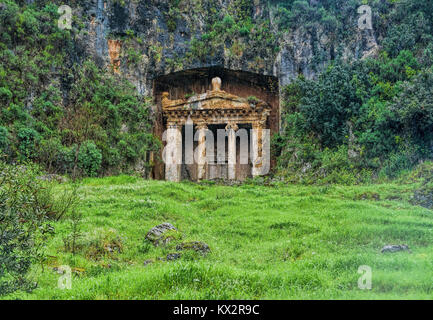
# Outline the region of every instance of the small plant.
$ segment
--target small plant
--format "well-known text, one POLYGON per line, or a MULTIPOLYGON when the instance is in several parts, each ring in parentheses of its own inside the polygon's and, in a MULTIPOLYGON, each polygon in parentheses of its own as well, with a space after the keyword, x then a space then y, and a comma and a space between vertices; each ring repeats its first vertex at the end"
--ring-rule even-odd
POLYGON ((128 65, 132 66, 136 66, 140 63, 142 56, 139 51, 138 51, 134 48, 128 48, 126 53, 128 64, 128 65))
POLYGON ((258 104, 259 100, 260 101, 257 97, 253 96, 249 96, 247 99, 250 104, 254 105, 258 104))
POLYGON ((94 261, 99 261, 105 258, 109 258, 114 259, 116 254, 123 252, 123 238, 117 234, 116 230, 110 229, 108 230, 97 230, 93 233, 86 236, 89 238, 83 239, 82 245, 82 250, 85 255, 87 259, 90 259, 94 261))
POLYGON ((187 99, 188 99, 196 95, 197 94, 193 91, 194 92, 185 94, 184 98, 187 99))
POLYGON ((169 10, 167 14, 166 13, 167 18, 167 22, 168 32, 172 32, 176 31, 177 27, 177 22, 181 15, 179 7, 180 1, 181 0, 171 0, 169 6, 169 10))
POLYGON ((82 236, 81 228, 82 220, 82 213, 76 210, 73 210, 69 217, 70 225, 70 232, 67 236, 63 238, 64 248, 66 251, 70 252, 74 255, 77 253, 79 246, 80 248, 79 241, 82 236))

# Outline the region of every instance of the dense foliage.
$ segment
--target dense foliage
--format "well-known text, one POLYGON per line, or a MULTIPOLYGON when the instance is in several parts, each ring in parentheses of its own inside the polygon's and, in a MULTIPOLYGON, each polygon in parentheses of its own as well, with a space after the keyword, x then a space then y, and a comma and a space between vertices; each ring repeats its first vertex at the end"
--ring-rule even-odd
POLYGON ((30 268, 34 262, 40 262, 44 255, 44 248, 47 238, 54 233, 53 222, 66 214, 76 202, 75 193, 67 190, 59 195, 55 195, 52 183, 46 182, 39 178, 40 172, 34 165, 27 165, 13 166, 0 162, 0 296, 19 290, 29 291, 35 288, 36 284, 28 275, 30 268))
POLYGON ((134 87, 125 80, 99 68, 92 61, 78 61, 74 55, 76 51, 74 39, 76 30, 62 30, 57 27, 58 14, 56 5, 48 1, 30 5, 26 5, 17 1, 5 0, 0 5, 0 153, 6 155, 8 162, 32 160, 39 163, 50 172, 92 176, 133 170, 138 164, 145 173, 150 165, 148 158, 149 151, 158 147, 151 133, 151 118, 148 101, 138 95, 134 87))
MULTIPOLYGON (((234 0, 222 5, 212 1, 184 2, 180 0, 170 0, 160 6, 167 7, 162 18, 171 37, 178 32, 188 8, 201 9, 203 29, 192 31, 184 49, 167 54, 157 42, 148 48, 155 53, 155 62, 165 62, 175 70, 192 61, 208 64, 221 50, 235 66, 247 61, 249 70, 262 70, 270 58, 276 58, 283 40, 292 33, 311 40, 314 60, 308 63, 311 70, 319 71, 328 65, 314 80, 307 80, 301 76, 284 90, 283 133, 274 138, 274 151, 278 159, 278 171, 294 181, 313 182, 338 182, 353 183, 379 177, 392 177, 424 160, 432 157, 432 106, 431 102, 433 53, 433 3, 421 0, 328 0, 324 1, 274 0, 259 10, 256 1, 234 0), (374 33, 380 46, 380 54, 362 60, 350 61, 343 51, 350 41, 361 42, 353 36, 357 18, 356 11, 361 4, 369 4, 373 9, 374 33), (330 55, 318 46, 317 34, 326 35, 332 44, 330 55)), ((0 151, 9 163, 29 160, 40 163, 48 172, 92 176, 140 170, 146 174, 151 166, 149 153, 160 147, 151 133, 150 103, 123 77, 97 66, 93 60, 79 53, 75 39, 85 26, 80 15, 74 16, 74 29, 62 30, 57 27, 59 2, 40 1, 34 2, 3 0, 0 4, 0 151)), ((127 63, 139 62, 141 55, 128 43, 143 40, 130 29, 123 37, 127 63)), ((114 4, 121 7, 126 6, 125 0, 114 4)), ((83 6, 80 0, 73 5, 83 6)))
POLYGON ((394 177, 422 161, 433 158, 432 132, 433 121, 432 88, 433 70, 432 66, 433 30, 431 26, 433 7, 433 3, 414 0, 404 0, 398 2, 388 14, 382 18, 390 24, 383 42, 383 47, 378 57, 355 61, 336 59, 316 80, 307 80, 301 77, 284 89, 285 100, 284 111, 284 132, 275 139, 275 151, 279 157, 279 170, 294 181, 313 182, 334 182, 353 183, 370 180, 375 177, 394 177))

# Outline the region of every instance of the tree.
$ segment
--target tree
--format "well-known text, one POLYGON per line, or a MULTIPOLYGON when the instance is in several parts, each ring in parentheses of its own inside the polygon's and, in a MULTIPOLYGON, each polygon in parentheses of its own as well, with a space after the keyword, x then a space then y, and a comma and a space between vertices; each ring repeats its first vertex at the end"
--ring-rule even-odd
POLYGON ((54 196, 49 183, 37 178, 40 173, 35 165, 6 165, 0 161, 0 296, 8 294, 18 290, 30 291, 36 287, 36 283, 29 278, 28 273, 32 264, 42 259, 45 240, 55 232, 50 222, 54 219, 61 217, 75 202, 75 195, 67 193, 58 200, 54 196))
POLYGON ((404 135, 414 144, 418 145, 423 150, 424 156, 432 157, 433 153, 433 102, 432 98, 433 94, 433 69, 431 68, 415 76, 412 81, 402 84, 400 93, 395 99, 390 109, 397 114, 399 121, 403 124, 404 135))

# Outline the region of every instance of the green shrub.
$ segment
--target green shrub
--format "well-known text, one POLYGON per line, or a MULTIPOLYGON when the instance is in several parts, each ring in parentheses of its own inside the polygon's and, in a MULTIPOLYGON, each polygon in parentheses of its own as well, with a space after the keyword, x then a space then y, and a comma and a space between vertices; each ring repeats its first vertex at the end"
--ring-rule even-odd
POLYGON ((9 154, 10 136, 8 131, 7 128, 0 126, 0 157, 3 153, 5 155, 9 154))
POLYGON ((9 89, 2 87, 0 87, 0 100, 4 105, 8 105, 8 104, 12 98, 12 93, 9 89))
POLYGON ((433 104, 432 100, 433 92, 433 68, 422 72, 413 78, 411 82, 406 82, 401 85, 401 91, 395 99, 390 108, 396 114, 397 118, 402 125, 404 135, 409 138, 412 143, 420 147, 420 151, 424 151, 424 156, 429 157, 433 156, 433 104))
POLYGON ((136 156, 136 151, 132 148, 130 144, 124 140, 120 140, 118 144, 118 148, 120 155, 122 155, 123 158, 130 161, 134 159, 137 155, 136 156))
POLYGON ((344 146, 351 146, 358 155, 357 163, 352 169, 336 158, 332 158, 344 173, 354 169, 354 176, 365 180, 364 174, 369 172, 380 178, 395 178, 401 173, 411 168, 421 160, 431 159, 433 155, 433 109, 431 101, 433 82, 433 68, 420 70, 420 65, 410 51, 402 51, 394 58, 389 58, 385 52, 377 59, 369 59, 352 63, 338 62, 331 66, 315 80, 306 80, 301 77, 284 89, 283 116, 283 133, 274 139, 273 150, 278 159, 279 170, 290 172, 311 166, 316 160, 322 161, 326 159, 328 152, 336 152, 344 146))
POLYGON ((416 164, 419 159, 417 156, 419 154, 415 147, 409 148, 408 146, 407 148, 394 152, 390 153, 385 159, 379 172, 380 177, 396 178, 402 173, 412 168, 416 164))
POLYGON ((57 137, 43 140, 39 143, 37 152, 38 156, 38 163, 42 165, 48 172, 63 173, 71 173, 73 168, 76 146, 72 147, 66 147, 62 145, 60 138, 57 137))
POLYGON ((99 170, 101 166, 102 156, 101 151, 97 147, 93 141, 86 141, 81 147, 79 151, 78 158, 78 164, 79 168, 83 170, 85 174, 92 177, 97 176, 99 170))
POLYGON ((75 157, 76 153, 77 145, 70 146, 72 147, 61 146, 59 150, 58 151, 56 162, 56 170, 60 173, 66 174, 69 173, 69 174, 73 173, 75 157))
POLYGON ((115 168, 120 166, 121 165, 121 161, 122 159, 118 149, 114 148, 110 148, 107 153, 106 160, 109 166, 115 168))
POLYGON ((22 160, 33 159, 36 157, 36 146, 40 139, 40 136, 38 132, 31 128, 21 128, 18 132, 17 136, 19 143, 18 149, 22 160))
POLYGON ((228 29, 230 29, 235 23, 234 19, 229 15, 226 15, 223 20, 223 26, 228 29))
POLYGON ((66 141, 65 145, 69 147, 73 145, 81 145, 85 148, 81 151, 80 159, 74 159, 74 165, 76 160, 78 165, 86 175, 96 175, 99 170, 119 173, 123 170, 128 171, 139 160, 145 160, 139 157, 154 148, 156 140, 151 133, 152 120, 150 114, 148 100, 139 96, 132 85, 128 82, 111 76, 103 72, 91 62, 86 62, 78 72, 77 78, 70 92, 70 104, 66 108, 65 116, 68 120, 63 129, 62 141, 66 141), (97 147, 98 151, 91 149, 95 152, 93 156, 86 155, 85 142, 92 140, 97 147), (119 148, 119 143, 123 139, 126 143, 127 148, 119 148), (142 149, 147 152, 139 153, 142 149), (101 162, 98 155, 102 156, 101 162), (93 128, 87 131, 86 128, 93 128), (94 164, 89 165, 89 161, 94 164))

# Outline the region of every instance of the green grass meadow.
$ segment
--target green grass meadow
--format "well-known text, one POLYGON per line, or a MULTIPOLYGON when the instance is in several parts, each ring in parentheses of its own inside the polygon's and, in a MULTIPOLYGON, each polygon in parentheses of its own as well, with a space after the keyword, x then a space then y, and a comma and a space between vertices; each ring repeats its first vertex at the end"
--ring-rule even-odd
MULTIPOLYGON (((31 293, 16 293, 5 298, 38 299, 416 299, 433 299, 433 211, 408 204, 414 186, 391 184, 364 186, 311 186, 289 185, 259 186, 251 184, 236 186, 223 186, 206 183, 150 181, 128 176, 84 180, 79 190, 81 201, 78 210, 83 213, 81 237, 76 241, 81 245, 75 256, 64 248, 63 238, 71 232, 68 218, 55 223, 56 234, 48 243, 49 260, 33 268, 32 273, 40 286, 31 293), (145 240, 145 234, 151 227, 168 221, 179 229, 178 239, 164 247, 155 247, 145 240), (176 243, 190 240, 205 241, 212 251, 206 257, 194 252, 183 252, 181 258, 175 261, 163 261, 157 259, 175 251, 176 243), (69 264, 73 270, 72 289, 60 290, 58 286, 59 275, 52 267, 69 264), (372 267, 372 290, 358 289, 358 269, 362 264, 372 267), (387 244, 407 244, 412 251, 384 254, 379 251, 387 244), (103 248, 108 245, 119 249, 109 252, 103 248), (153 259, 154 263, 143 265, 147 259, 153 259)), ((59 185, 59 193, 66 185, 59 185)))

